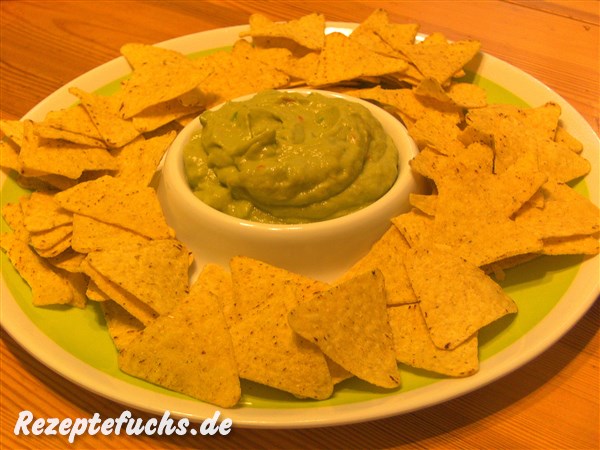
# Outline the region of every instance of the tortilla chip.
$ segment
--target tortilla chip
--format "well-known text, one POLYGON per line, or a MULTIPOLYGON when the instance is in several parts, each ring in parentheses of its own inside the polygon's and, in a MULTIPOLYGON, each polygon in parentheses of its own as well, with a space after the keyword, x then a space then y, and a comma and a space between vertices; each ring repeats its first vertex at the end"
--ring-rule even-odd
MULTIPOLYGON (((458 158, 451 158, 435 157, 437 172, 433 175, 438 191, 438 205, 435 214, 444 213, 460 215, 466 213, 472 216, 496 216, 509 218, 526 202, 530 199, 547 180, 547 176, 537 168, 537 161, 528 154, 520 159, 504 173, 497 175, 490 173, 485 170, 480 172, 478 165, 468 167, 458 158)), ((425 152, 418 156, 422 159, 425 152)))
POLYGON ((469 217, 461 218, 455 215, 443 216, 438 212, 430 237, 434 235, 434 242, 451 247, 466 260, 477 266, 481 266, 510 257, 540 251, 543 247, 543 242, 530 230, 509 219, 491 216, 469 217))
POLYGON ((70 239, 71 235, 69 234, 66 238, 59 241, 54 245, 46 249, 36 248, 32 246, 38 255, 46 259, 58 257, 59 256, 70 248, 70 239))
POLYGON ((427 46, 428 45, 438 45, 447 44, 449 43, 447 38, 446 37, 442 32, 434 31, 426 36, 421 43, 421 45, 427 46))
POLYGON ((101 290, 93 279, 89 279, 88 285, 86 291, 86 295, 88 299, 94 301, 99 302, 112 301, 108 294, 101 290))
POLYGON ((427 43, 403 46, 403 51, 425 77, 430 77, 436 80, 443 85, 458 71, 464 67, 477 53, 482 45, 477 41, 455 41, 457 42, 431 43, 427 43))
POLYGON ((494 170, 494 151, 490 146, 482 142, 463 143, 458 136, 460 140, 449 142, 446 146, 434 150, 430 148, 426 148, 417 155, 410 163, 413 169, 424 176, 433 180, 440 185, 446 177, 452 177, 456 174, 463 173, 467 176, 475 176, 479 174, 486 176, 493 174, 494 170))
POLYGON ((529 253, 531 254, 526 254, 509 257, 494 262, 488 265, 485 265, 480 268, 487 274, 492 274, 497 281, 503 281, 506 277, 505 270, 509 269, 528 262, 540 257, 541 253, 529 253))
POLYGON ((534 108, 520 108, 510 105, 491 105, 485 108, 470 110, 466 117, 467 124, 483 133, 488 134, 494 138, 495 157, 495 172, 500 173, 507 169, 524 154, 529 153, 539 160, 540 169, 547 174, 549 178, 564 182, 586 175, 590 169, 590 162, 571 150, 567 144, 555 141, 556 132, 558 128, 558 120, 560 113, 560 107, 553 103, 548 103, 540 107, 534 108))
POLYGON ((443 104, 450 104, 462 108, 475 108, 487 106, 486 91, 482 88, 476 85, 469 83, 452 83, 447 89, 442 86, 439 81, 433 78, 423 78, 414 89, 414 94, 420 97, 432 99, 443 104))
POLYGON ((334 386, 346 380, 354 377, 354 375, 344 368, 329 358, 329 357, 325 356, 332 382, 334 386))
POLYGON ((76 272, 63 271, 61 268, 57 268, 58 273, 66 279, 70 286, 72 291, 73 297, 69 304, 72 306, 82 309, 86 307, 87 303, 86 290, 89 280, 87 276, 82 273, 76 272))
POLYGON ((32 294, 32 303, 36 306, 59 305, 70 304, 73 300, 73 292, 71 286, 67 280, 61 276, 45 261, 41 258, 31 249, 27 243, 18 238, 16 234, 12 233, 3 233, 0 237, 0 245, 6 252, 12 264, 21 276, 31 288, 32 294))
POLYGON ((145 325, 151 324, 160 315, 156 311, 127 291, 109 280, 89 264, 87 259, 82 262, 80 267, 84 273, 90 277, 97 287, 103 293, 101 300, 111 299, 116 302, 133 316, 145 325))
POLYGON ((290 39, 304 47, 314 50, 319 50, 323 47, 324 43, 325 19, 323 15, 318 13, 312 13, 297 19, 284 22, 274 22, 261 14, 252 14, 249 19, 250 30, 240 33, 240 37, 250 36, 255 37, 273 37, 290 39))
POLYGON ((340 284, 360 274, 379 269, 385 278, 385 286, 387 305, 393 305, 416 302, 416 298, 409 281, 403 262, 403 258, 406 252, 410 247, 405 239, 397 228, 392 225, 386 232, 372 247, 369 252, 349 269, 335 284, 340 284))
POLYGON ((319 64, 319 53, 310 53, 298 58, 289 58, 282 67, 281 70, 293 78, 301 80, 305 82, 316 77, 319 64))
POLYGON ((188 283, 189 254, 186 248, 180 243, 174 240, 155 240, 144 243, 88 253, 86 260, 90 266, 110 281, 133 295, 161 315, 169 313, 188 292, 188 283))
MULTIPOLYGON (((58 255, 54 257, 47 258, 47 261, 53 266, 68 272, 72 272, 74 273, 81 272, 80 266, 84 259, 86 255, 75 251, 71 248, 67 248, 62 252, 58 255)), ((72 242, 72 236, 71 239, 72 242)))
POLYGON ((88 253, 101 250, 114 249, 135 244, 142 244, 148 242, 148 238, 115 225, 108 224, 86 216, 75 214, 73 218, 73 235, 71 241, 72 248, 78 252, 83 253, 88 253))
POLYGON ((600 252, 599 233, 588 235, 578 235, 563 237, 558 237, 543 239, 543 248, 540 252, 545 255, 575 255, 579 254, 588 255, 596 255, 600 252))
POLYGON ((103 222, 119 226, 153 239, 164 239, 172 237, 175 232, 167 225, 155 191, 149 187, 139 187, 131 186, 124 180, 109 176, 104 176, 95 180, 81 183, 69 189, 56 194, 55 199, 61 207, 71 212, 87 216, 103 222))
POLYGON ((15 180, 18 185, 24 189, 32 191, 43 191, 64 190, 74 186, 79 180, 70 179, 59 175, 51 174, 38 174, 31 176, 25 176, 18 174, 15 180))
POLYGON ((14 120, 0 119, 0 131, 11 141, 18 147, 22 146, 24 133, 24 122, 19 120, 14 120))
POLYGON ((132 186, 144 187, 149 186, 155 174, 163 156, 176 136, 176 132, 172 131, 166 134, 147 139, 141 137, 122 147, 116 154, 119 164, 119 170, 114 177, 122 179, 132 186))
POLYGON ((24 225, 29 232, 40 232, 50 230, 56 227, 71 224, 73 220, 73 215, 58 204, 55 199, 54 194, 46 192, 34 192, 28 197, 21 197, 20 203, 23 213, 23 217, 24 225))
POLYGON ((109 148, 118 148, 130 142, 140 134, 131 121, 123 119, 120 115, 119 110, 122 101, 119 94, 108 97, 86 92, 80 88, 70 87, 69 92, 79 98, 96 127, 103 140, 109 148))
POLYGON ((233 302, 232 298, 233 292, 233 287, 231 275, 228 270, 219 264, 209 263, 203 267, 201 272, 202 276, 202 283, 205 289, 213 294, 215 298, 219 303, 228 327, 230 326, 233 321, 232 312, 233 302))
POLYGON ((407 63, 402 59, 390 57, 378 54, 355 42, 341 33, 335 32, 326 36, 325 45, 319 56, 319 65, 314 78, 308 80, 309 84, 316 86, 325 85, 366 76, 377 76, 404 71, 407 67, 407 63))
POLYGON ((394 388, 400 385, 400 378, 394 353, 392 332, 387 315, 384 282, 383 275, 378 270, 362 274, 317 295, 311 300, 301 303, 290 311, 288 318, 289 324, 294 331, 306 339, 314 343, 332 360, 359 378, 380 387, 394 388))
POLYGON ((452 102, 452 101, 441 85, 436 79, 432 78, 424 78, 414 89, 415 95, 422 97, 428 97, 434 99, 443 103, 448 103, 452 102))
POLYGON ((101 148, 104 147, 104 140, 93 138, 85 135, 66 130, 59 129, 39 123, 34 123, 33 131, 38 137, 45 139, 62 140, 86 146, 101 148))
POLYGON ((432 341, 419 304, 414 303, 405 305, 388 308, 388 314, 394 338, 394 346, 397 360, 412 367, 419 368, 454 377, 462 377, 471 375, 478 371, 479 364, 478 357, 478 340, 475 334, 453 350, 446 350, 436 347, 432 341))
POLYGON ((273 266, 245 257, 236 257, 230 262, 233 285, 230 328, 233 341, 240 377, 282 390, 301 398, 326 399, 332 394, 333 384, 325 357, 317 347, 294 333, 288 323, 288 304, 296 304, 297 285, 295 281, 299 276, 273 266))
POLYGON ((564 127, 559 124, 556 130, 555 141, 563 145, 567 148, 576 153, 580 154, 583 150, 583 144, 566 130, 564 127))
POLYGON ((456 140, 461 131, 452 118, 444 115, 434 113, 430 113, 407 126, 409 133, 419 148, 429 147, 440 151, 444 154, 444 150, 456 140))
POLYGON ((82 104, 78 104, 68 108, 49 111, 46 115, 44 120, 38 124, 42 125, 74 134, 85 136, 94 140, 103 142, 102 136, 99 132, 90 116, 82 104))
POLYGON ((226 408, 235 406, 240 399, 241 390, 232 343, 219 302, 203 283, 202 273, 188 294, 170 314, 161 317, 141 331, 127 343, 119 354, 118 361, 120 369, 132 375, 210 403, 226 408))
POLYGON ((469 109, 476 108, 481 108, 487 106, 487 92, 482 87, 469 83, 452 83, 447 90, 447 94, 451 101, 458 106, 469 109))
POLYGON ((120 352, 129 345, 133 340, 137 339, 140 332, 144 329, 144 325, 138 320, 130 314, 118 304, 111 300, 101 302, 101 308, 107 325, 108 331, 118 352, 120 352))
POLYGON ((430 216, 414 208, 410 211, 393 218, 392 222, 394 225, 401 233, 412 248, 425 242, 429 239, 434 219, 430 216))
POLYGON ((547 140, 540 142, 527 142, 527 146, 537 149, 540 169, 547 174, 550 179, 565 183, 587 175, 591 169, 591 165, 589 161, 571 150, 563 144, 551 140, 547 140))
POLYGON ((402 55, 393 48, 372 29, 370 29, 363 23, 353 30, 349 37, 350 39, 364 47, 374 52, 384 55, 398 58, 402 55))
POLYGON ((436 212, 437 201, 438 199, 437 195, 429 195, 410 193, 409 196, 409 201, 410 205, 417 209, 421 212, 432 217, 435 216, 436 212))
POLYGON ((552 238, 562 238, 579 235, 590 235, 596 233, 600 230, 600 212, 597 206, 577 192, 568 185, 554 181, 548 181, 543 185, 541 190, 545 200, 542 208, 534 207, 524 207, 515 217, 516 223, 532 231, 537 237, 545 239, 552 238))
POLYGON ((401 24, 391 23, 387 11, 381 8, 377 8, 358 26, 374 31, 385 42, 393 49, 397 51, 401 50, 406 45, 413 44, 419 28, 418 24, 401 24))
POLYGON ((6 140, 0 140, 0 168, 9 170, 13 170, 19 173, 23 171, 22 165, 19 156, 20 147, 12 141, 6 140))
POLYGON ((123 118, 130 118, 150 107, 173 99, 197 87, 209 73, 200 71, 191 61, 182 54, 176 51, 151 45, 131 43, 121 47, 121 52, 132 66, 133 71, 130 77, 125 81, 119 111, 123 118))
MULTIPOLYGON (((232 54, 238 57, 247 57, 248 59, 255 60, 281 70, 286 66, 289 59, 293 57, 292 53, 286 48, 266 48, 258 47, 243 39, 239 39, 234 44, 232 50, 232 54)), ((311 54, 315 54, 312 51, 311 54)))
POLYGON ((259 57, 254 57, 244 52, 230 52, 222 51, 210 55, 194 62, 201 67, 207 66, 211 68, 211 73, 202 83, 200 91, 208 108, 231 99, 268 89, 274 89, 286 86, 289 81, 289 75, 261 61, 259 57))
POLYGON ((30 234, 25 226, 23 210, 20 202, 6 203, 2 208, 2 215, 4 219, 17 238, 25 242, 29 242, 30 234))
POLYGON ((374 100, 378 102, 391 106, 402 118, 404 123, 407 125, 420 119, 424 119, 429 116, 436 115, 440 116, 437 120, 444 121, 457 125, 461 124, 463 118, 463 114, 461 109, 452 103, 442 102, 436 99, 417 95, 414 89, 400 88, 402 89, 384 89, 377 85, 376 87, 347 92, 347 94, 357 96, 364 99, 374 100))
POLYGON ((184 105, 178 97, 170 100, 150 106, 134 116, 132 119, 133 124, 136 129, 143 133, 155 130, 179 118, 191 115, 198 115, 205 107, 201 105, 184 105))
POLYGON ((30 243, 37 251, 42 250, 47 250, 55 246, 63 241, 68 240, 66 248, 70 245, 70 237, 72 233, 72 224, 66 224, 47 230, 30 234, 30 243))
POLYGON ((448 350, 454 349, 469 339, 483 327, 507 314, 516 313, 517 307, 513 300, 504 293, 501 287, 492 280, 478 267, 459 256, 459 252, 454 253, 439 247, 430 246, 410 249, 407 253, 405 263, 410 281, 417 297, 433 342, 438 348, 448 350))
POLYGON ((19 154, 20 163, 22 167, 21 173, 25 175, 35 175, 54 174, 73 179, 80 178, 85 171, 114 170, 118 169, 116 159, 103 147, 93 147, 55 139, 43 139, 34 134, 32 122, 25 121, 24 141, 19 154))

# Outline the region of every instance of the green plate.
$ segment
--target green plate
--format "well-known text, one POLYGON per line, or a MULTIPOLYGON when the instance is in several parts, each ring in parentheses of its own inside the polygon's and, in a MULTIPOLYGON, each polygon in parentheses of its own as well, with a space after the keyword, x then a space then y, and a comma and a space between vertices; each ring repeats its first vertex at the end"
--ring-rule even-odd
MULTIPOLYGON (((589 307, 597 294, 597 281, 586 288, 579 299, 571 299, 574 281, 581 276, 583 258, 579 256, 559 257, 543 257, 507 271, 506 279, 500 284, 519 306, 519 314, 500 320, 482 330, 479 339, 482 364, 481 371, 470 379, 451 380, 425 371, 401 366, 403 386, 393 391, 377 389, 356 379, 347 380, 336 387, 334 395, 330 399, 322 401, 299 400, 285 393, 243 380, 241 406, 229 411, 235 425, 254 427, 290 427, 340 424, 383 417, 421 408, 472 390, 516 368, 544 350, 570 328, 589 307), (536 330, 565 299, 576 304, 576 313, 567 323, 550 332, 548 338, 521 357, 510 355, 523 339, 536 330), (494 361, 505 359, 507 354, 516 361, 498 364, 494 361)), ((3 305, 2 324, 22 345, 51 368, 97 393, 160 415, 166 408, 195 419, 211 416, 212 407, 122 373, 117 367, 117 354, 110 338, 99 306, 91 301, 84 310, 61 307, 33 307, 29 288, 2 253, 1 257, 3 285, 2 298, 3 305), (42 334, 45 338, 32 342, 26 331, 17 329, 15 322, 42 334), (56 351, 44 351, 45 346, 64 351, 64 358, 55 358, 56 351), (114 384, 108 389, 101 386, 107 380, 114 384), (81 363, 90 370, 81 375, 81 363)), ((520 106, 534 106, 549 100, 565 102, 555 94, 527 99, 504 87, 505 71, 514 78, 516 69, 484 54, 477 68, 485 67, 486 76, 468 70, 465 80, 487 89, 489 103, 508 103, 520 106)), ((232 43, 242 27, 232 27, 171 40, 162 45, 196 56, 232 43)), ((114 93, 129 69, 121 58, 84 75, 70 84, 107 94, 114 93)), ((67 106, 74 101, 62 88, 39 105, 26 116, 37 121, 48 110, 67 106)), ((9 176, 2 185, 2 205, 15 201, 25 193, 9 176)), ((589 178, 573 185, 580 192, 589 197, 589 178)), ((597 267, 597 258, 585 262, 586 272, 597 267)), ((521 82, 541 84, 521 72, 521 82)), ((589 134, 581 117, 576 114, 573 120, 589 134)), ((597 185, 597 171, 590 180, 597 185)), ((9 228, 2 221, 2 232, 9 228)), ((597 138, 588 142, 597 146, 597 138)))

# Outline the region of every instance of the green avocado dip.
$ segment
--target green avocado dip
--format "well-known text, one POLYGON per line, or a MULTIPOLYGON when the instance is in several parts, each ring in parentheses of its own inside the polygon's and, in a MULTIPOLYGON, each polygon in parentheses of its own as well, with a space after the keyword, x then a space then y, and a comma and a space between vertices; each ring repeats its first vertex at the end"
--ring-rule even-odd
POLYGON ((203 129, 191 139, 183 153, 185 171, 188 182, 195 195, 206 204, 229 215, 256 222, 289 224, 321 221, 342 216, 367 206, 385 194, 396 180, 398 172, 398 152, 392 140, 366 107, 357 103, 316 93, 304 94, 296 92, 264 91, 247 101, 229 102, 217 110, 204 112, 199 118, 203 129))

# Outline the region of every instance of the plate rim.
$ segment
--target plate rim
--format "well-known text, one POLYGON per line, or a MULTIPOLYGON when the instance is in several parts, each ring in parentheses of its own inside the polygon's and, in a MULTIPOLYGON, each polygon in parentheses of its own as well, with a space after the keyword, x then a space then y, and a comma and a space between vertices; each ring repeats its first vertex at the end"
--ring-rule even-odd
MULTIPOLYGON (((232 418, 234 426, 242 428, 293 429, 343 425, 405 414, 441 403, 477 390, 518 369, 546 351, 575 326, 600 296, 600 281, 591 281, 585 274, 597 272, 600 264, 600 259, 597 255, 583 261, 566 293, 541 321, 511 345, 482 362, 479 372, 467 378, 441 380, 429 385, 396 395, 392 394, 381 398, 346 404, 293 409, 279 408, 244 408, 222 409, 222 416, 232 418), (543 330, 556 316, 562 317, 564 325, 549 336, 543 330), (585 301, 568 301, 564 298, 576 288, 580 298, 585 292, 585 301), (439 392, 424 401, 432 388, 439 392), (517 355, 514 351, 517 347, 521 350, 517 355), (403 398, 399 407, 398 397, 403 398)), ((34 358, 59 375, 87 390, 124 406, 155 414, 169 410, 172 416, 197 421, 211 416, 219 407, 195 400, 180 399, 144 389, 113 377, 83 362, 57 344, 33 324, 13 298, 4 276, 1 276, 0 290, 1 296, 0 322, 5 331, 34 358), (50 343, 52 357, 48 358, 40 348, 38 338, 50 343), (138 395, 137 401, 119 396, 119 387, 138 395), (98 375, 103 380, 99 388, 90 381, 98 381, 98 375), (161 408, 149 406, 149 402, 161 408), (167 404, 174 408, 163 408, 167 404)), ((481 52, 481 61, 477 72, 486 77, 487 72, 499 65, 518 81, 526 78, 527 83, 500 85, 523 99, 540 95, 561 105, 568 130, 575 129, 585 134, 586 140, 598 147, 600 142, 589 124, 565 99, 531 75, 492 55, 481 52)), ((69 98, 68 87, 75 85, 85 89, 97 89, 131 72, 124 56, 119 56, 73 79, 36 104, 21 119, 35 119, 60 99, 69 98), (106 72, 112 77, 99 86, 94 84, 95 78, 102 78, 106 72), (111 74, 116 70, 120 70, 119 74, 111 74)), ((238 25, 193 33, 160 42, 154 45, 180 50, 194 40, 213 36, 233 38, 233 34, 247 28, 247 25, 238 25)), ((347 22, 327 22, 328 27, 350 30, 359 24, 347 22)), ((598 161, 596 160, 588 179, 598 180, 598 161)), ((598 194, 592 189, 589 197, 598 205, 598 194)), ((0 190, 4 187, 7 176, 3 172, 0 178, 0 190)), ((209 44, 206 49, 216 47, 209 44)))

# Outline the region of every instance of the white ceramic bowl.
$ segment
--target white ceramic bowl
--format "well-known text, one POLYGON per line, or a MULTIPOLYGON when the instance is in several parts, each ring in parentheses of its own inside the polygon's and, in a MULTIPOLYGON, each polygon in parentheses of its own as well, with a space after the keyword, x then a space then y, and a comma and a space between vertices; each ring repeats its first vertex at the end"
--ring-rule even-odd
MULTIPOLYGON (((391 218, 407 210, 409 193, 421 190, 422 183, 409 169, 409 162, 417 153, 417 148, 404 126, 388 112, 366 101, 332 92, 317 90, 293 90, 300 93, 318 92, 323 95, 338 97, 365 105, 382 124, 385 130, 392 138, 399 152, 399 174, 395 183, 385 195, 369 206, 342 217, 315 223, 292 225, 267 224, 238 219, 214 209, 204 203, 195 196, 189 186, 185 176, 182 152, 192 135, 201 130, 199 120, 194 120, 181 131, 166 154, 158 187, 158 195, 168 223, 175 229, 177 237, 193 252, 197 269, 210 262, 226 265, 233 256, 244 255, 327 282, 333 281, 369 250, 371 246, 389 227, 391 218)), ((246 100, 252 96, 245 96, 235 101, 246 100)))

